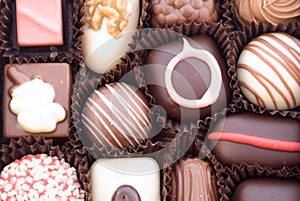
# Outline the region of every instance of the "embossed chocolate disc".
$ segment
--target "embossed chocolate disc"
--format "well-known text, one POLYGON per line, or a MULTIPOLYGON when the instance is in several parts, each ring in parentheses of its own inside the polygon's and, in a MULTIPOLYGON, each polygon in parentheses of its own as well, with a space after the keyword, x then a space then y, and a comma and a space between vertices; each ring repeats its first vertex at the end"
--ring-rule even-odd
POLYGON ((122 185, 117 189, 113 195, 112 200, 113 201, 141 201, 140 197, 136 189, 131 186, 127 185, 122 185))

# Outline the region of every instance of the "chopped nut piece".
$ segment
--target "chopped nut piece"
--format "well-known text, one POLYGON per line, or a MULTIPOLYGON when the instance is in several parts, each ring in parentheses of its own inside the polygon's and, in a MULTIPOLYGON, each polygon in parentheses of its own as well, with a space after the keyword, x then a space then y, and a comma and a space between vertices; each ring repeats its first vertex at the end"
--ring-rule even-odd
POLYGON ((86 3, 87 8, 88 7, 86 20, 89 24, 91 28, 97 31, 101 28, 102 22, 104 17, 107 17, 108 19, 107 25, 107 29, 110 35, 111 35, 115 38, 119 38, 122 34, 123 29, 128 25, 128 19, 132 12, 132 0, 91 0, 86 3))

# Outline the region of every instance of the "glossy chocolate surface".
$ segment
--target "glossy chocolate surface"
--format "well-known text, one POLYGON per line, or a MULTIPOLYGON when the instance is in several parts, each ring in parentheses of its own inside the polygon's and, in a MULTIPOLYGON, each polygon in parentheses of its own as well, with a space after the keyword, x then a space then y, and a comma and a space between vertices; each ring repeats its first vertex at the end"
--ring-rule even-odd
POLYGON ((233 0, 234 7, 233 9, 237 17, 244 25, 249 26, 253 22, 256 24, 260 23, 260 22, 272 24, 272 25, 276 26, 280 23, 285 23, 290 21, 296 18, 300 15, 299 2, 298 0, 289 0, 273 1, 257 0, 253 1, 249 0, 233 0))
POLYGON ((278 116, 274 116, 249 113, 230 114, 225 118, 219 120, 216 124, 212 125, 212 129, 208 137, 214 146, 212 151, 217 157, 219 161, 227 165, 235 163, 236 164, 243 162, 251 164, 257 163, 264 166, 270 166, 274 168, 279 168, 284 165, 293 166, 300 165, 300 124, 299 120, 278 116), (229 138, 217 141, 215 140, 218 135, 229 138), (233 134, 234 136, 228 137, 233 134))
POLYGON ((21 46, 40 46, 63 45, 63 33, 62 4, 62 0, 46 0, 42 1, 24 0, 16 0, 16 14, 17 36, 18 44, 21 46))
POLYGON ((137 191, 132 186, 126 185, 122 185, 124 186, 120 186, 115 192, 112 198, 112 201, 141 201, 140 197, 137 191))
POLYGON ((208 0, 204 1, 200 0, 178 0, 174 1, 162 0, 152 0, 151 15, 151 20, 152 26, 157 27, 163 27, 167 25, 169 26, 171 25, 194 21, 198 23, 203 21, 208 22, 216 22, 218 19, 219 5, 219 1, 215 0, 208 0))
POLYGON ((217 201, 217 196, 216 183, 214 173, 208 163, 197 158, 193 158, 195 159, 190 159, 180 160, 175 166, 171 174, 172 185, 171 200, 178 201, 217 201))
POLYGON ((243 181, 237 186, 233 193, 231 201, 267 201, 298 201, 300 197, 300 182, 299 180, 279 178, 252 178, 243 181))
POLYGON ((300 40, 293 36, 283 32, 275 32, 271 33, 262 34, 258 37, 252 39, 243 49, 239 57, 237 65, 237 78, 240 89, 246 99, 257 106, 271 110, 289 110, 298 107, 300 104, 300 65, 299 61, 300 55, 300 40))
POLYGON ((126 83, 116 82, 101 87, 92 94, 88 99, 83 109, 82 116, 83 129, 88 138, 90 138, 92 142, 99 146, 104 146, 110 149, 114 148, 125 149, 131 147, 136 148, 143 140, 147 139, 150 133, 150 125, 151 125, 149 113, 149 105, 148 101, 141 91, 126 83))
MULTIPOLYGON (((62 20, 62 42, 64 43, 58 44, 51 44, 50 45, 51 41, 45 41, 45 44, 40 44, 25 46, 20 45, 18 42, 17 17, 16 13, 17 8, 16 1, 12 0, 6 1, 6 6, 8 6, 12 13, 12 15, 7 17, 11 18, 10 23, 6 23, 7 28, 5 29, 5 33, 8 38, 8 42, 7 46, 11 47, 12 51, 16 52, 16 54, 22 54, 20 55, 15 55, 16 57, 27 58, 27 59, 32 58, 42 58, 51 56, 55 56, 57 53, 62 56, 67 57, 65 51, 72 51, 73 45, 72 47, 73 35, 73 18, 76 12, 77 14, 79 10, 74 10, 74 6, 77 2, 65 0, 60 0, 61 4, 62 14, 61 12, 62 20)), ((34 32, 28 26, 26 29, 34 32)), ((38 23, 45 23, 44 19, 38 23)), ((47 25, 47 17, 46 19, 46 27, 47 25)), ((39 17, 39 20, 43 18, 39 17)), ((49 31, 52 32, 52 30, 49 31)), ((29 42, 32 43, 32 41, 29 42)))
MULTIPOLYGON (((164 45, 150 51, 145 60, 145 64, 150 66, 144 71, 146 83, 149 83, 148 87, 149 87, 151 95, 155 98, 155 104, 160 105, 165 109, 169 118, 185 121, 193 120, 206 117, 210 115, 212 111, 215 112, 225 108, 228 100, 230 96, 230 92, 226 66, 221 54, 217 46, 211 38, 207 36, 200 35, 192 37, 187 40, 189 44, 193 48, 184 48, 182 39, 164 45), (176 103, 169 94, 165 82, 165 78, 167 67, 171 60, 175 58, 183 49, 189 51, 192 49, 197 51, 204 50, 210 53, 214 57, 218 64, 221 72, 221 77, 213 77, 219 80, 222 85, 219 93, 212 92, 212 94, 217 96, 217 100, 213 103, 199 109, 185 107, 176 103)), ((187 55, 185 59, 180 61, 175 67, 172 73, 171 82, 176 92, 181 96, 186 99, 192 100, 201 99, 208 90, 209 87, 212 80, 211 70, 206 62, 192 56, 187 55)))
POLYGON ((60 138, 64 138, 68 136, 69 132, 70 98, 71 76, 71 72, 69 64, 64 63, 36 63, 34 64, 9 64, 4 67, 4 84, 3 121, 3 134, 5 138, 13 138, 23 136, 27 136, 32 134, 21 129, 17 122, 17 116, 11 111, 9 106, 11 99, 11 87, 16 87, 19 81, 22 82, 37 75, 41 76, 45 82, 50 84, 54 88, 55 94, 54 102, 58 103, 63 107, 66 112, 66 116, 64 120, 58 123, 56 128, 53 132, 41 133, 36 133, 50 137, 60 138), (8 77, 8 69, 13 66, 21 72, 17 75, 25 75, 22 77, 18 76, 13 79, 12 76, 8 77))

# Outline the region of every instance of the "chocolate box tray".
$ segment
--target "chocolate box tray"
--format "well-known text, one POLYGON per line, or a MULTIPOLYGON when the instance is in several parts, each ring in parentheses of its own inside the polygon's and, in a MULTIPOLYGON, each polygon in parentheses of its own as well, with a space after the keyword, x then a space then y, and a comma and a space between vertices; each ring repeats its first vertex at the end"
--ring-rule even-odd
MULTIPOLYGON (((260 185, 263 190, 269 188, 279 192, 288 200, 293 201, 299 199, 300 185, 300 73, 300 10, 296 0, 291 1, 287 4, 273 3, 264 6, 265 0, 255 4, 247 11, 251 19, 244 18, 239 13, 243 5, 234 0, 189 1, 185 0, 123 0, 123 5, 118 5, 118 1, 50 0, 33 4, 34 0, 0 0, 0 7, 0 113, 0 169, 27 155, 45 154, 66 161, 74 168, 85 197, 74 200, 115 199, 128 196, 135 200, 186 200, 218 200, 222 201, 256 199, 251 197, 252 191, 246 188, 260 185), (256 104, 245 92, 246 84, 249 90, 253 81, 241 80, 238 74, 241 68, 247 68, 259 82, 277 80, 275 84, 262 84, 273 100, 263 102, 264 97, 258 95, 256 104), (276 76, 269 70, 257 72, 254 60, 240 59, 245 49, 259 52, 270 60, 257 56, 270 66, 276 76), (50 131, 43 131, 47 126, 41 128, 45 112, 55 116, 55 128, 50 131), (138 176, 133 179, 126 168, 133 169, 138 172, 148 168, 153 168, 151 173, 138 176), (21 91, 24 83, 42 82, 43 88, 36 86, 35 90, 21 91), (16 110, 29 107, 32 113, 22 119, 16 110), (44 97, 51 99, 47 103, 33 102, 44 97), (96 182, 102 178, 116 178, 106 183, 96 182), (280 108, 264 108, 270 105, 284 105, 288 107, 280 108), (92 186, 106 185, 96 193, 92 186), (283 66, 279 71, 273 64, 277 62, 283 66), (264 12, 265 19, 253 11, 264 12), (55 94, 49 97, 46 88, 55 94), (35 124, 26 124, 33 117, 35 124), (119 170, 117 177, 111 167, 119 170), (147 184, 134 184, 146 180, 147 184), (113 19, 112 12, 120 18, 113 19), (86 56, 93 48, 94 54, 86 56), (285 61, 280 61, 283 51, 285 61), (246 46, 255 39, 253 46, 246 46), (133 93, 134 99, 126 100, 133 93), (200 171, 204 179, 198 179, 200 171), (246 195, 240 194, 242 187, 246 195), (273 11, 273 18, 267 15, 273 11), (278 44, 278 50, 271 49, 278 44), (122 169, 127 171, 128 175, 123 174, 122 169), (292 190, 282 190, 282 186, 292 190), (149 164, 142 167, 140 163, 149 164), (111 12, 106 13, 107 7, 111 12), (253 157, 252 152, 258 153, 253 157)), ((5 190, 0 174, 0 196, 15 189, 5 190)), ((267 191, 260 198, 268 195, 267 191)))

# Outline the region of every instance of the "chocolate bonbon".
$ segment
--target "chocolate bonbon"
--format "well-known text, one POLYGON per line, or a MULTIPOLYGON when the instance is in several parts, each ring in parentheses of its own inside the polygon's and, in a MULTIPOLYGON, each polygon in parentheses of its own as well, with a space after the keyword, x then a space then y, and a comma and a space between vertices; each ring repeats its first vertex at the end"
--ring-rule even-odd
POLYGON ((218 120, 212 127, 211 131, 208 135, 208 139, 212 141, 212 151, 221 162, 226 165, 237 164, 244 162, 252 165, 256 163, 263 166, 269 166, 276 169, 286 165, 287 166, 295 166, 300 165, 300 124, 299 120, 278 116, 274 116, 251 113, 246 113, 242 113, 232 114, 218 120))
POLYGON ((269 23, 275 26, 281 23, 285 23, 290 21, 300 15, 299 2, 298 0, 283 0, 277 1, 267 0, 234 0, 234 11, 240 21, 245 25, 250 25, 251 21, 257 24, 261 22, 265 23, 269 23))
POLYGON ((160 201, 160 180, 159 167, 157 163, 154 159, 150 158, 115 158, 113 159, 98 159, 92 166, 91 173, 92 195, 92 200, 103 201, 110 200, 117 201, 121 200, 136 201, 142 200, 143 201, 160 201))
POLYGON ((253 178, 247 179, 237 185, 237 186, 233 193, 231 200, 234 201, 254 201, 252 200, 261 201, 271 200, 274 201, 283 201, 281 200, 290 201, 295 201, 299 200, 300 194, 300 184, 299 180, 293 179, 280 178, 270 177, 264 177, 260 178, 253 178))
POLYGON ((217 22, 219 13, 219 1, 215 0, 200 1, 196 0, 188 1, 190 0, 178 0, 174 1, 162 0, 151 0, 151 20, 152 26, 157 27, 161 27, 174 25, 179 25, 183 23, 187 23, 192 21, 197 23, 204 22, 217 22))
POLYGON ((81 38, 82 42, 82 47, 86 65, 93 71, 97 73, 104 73, 116 66, 116 65, 129 49, 128 44, 132 41, 132 37, 135 33, 136 28, 138 24, 138 18, 140 9, 140 0, 106 1, 90 0, 86 2, 87 9, 86 16, 86 24, 82 27, 83 35, 81 38))
POLYGON ((81 186, 77 178, 75 167, 70 167, 70 164, 66 163, 64 159, 59 160, 57 156, 52 157, 45 154, 39 154, 35 155, 26 155, 4 167, 1 173, 0 180, 0 196, 2 200, 71 200, 84 201, 84 192, 81 188, 81 186))
POLYGON ((10 88, 9 93, 12 98, 9 105, 11 110, 17 117, 17 121, 22 130, 27 132, 34 133, 51 132, 55 130, 57 123, 65 119, 66 113, 64 109, 61 105, 57 103, 52 103, 55 96, 55 92, 53 87, 49 83, 45 83, 41 75, 34 75, 31 79, 21 70, 15 66, 10 66, 7 70, 7 74, 8 78, 12 81, 14 85, 10 88))
POLYGON ((17 39, 19 46, 43 46, 62 45, 64 41, 63 40, 63 29, 62 0, 46 0, 42 1, 30 0, 16 0, 16 15, 17 35, 17 39))
POLYGON ((207 162, 203 161, 198 158, 192 159, 182 159, 176 163, 171 174, 172 187, 171 188, 171 200, 178 201, 214 201, 218 200, 217 194, 216 183, 216 179, 212 169, 207 162))
POLYGON ((151 94, 155 99, 157 105, 161 105, 165 110, 169 118, 185 121, 186 120, 193 120, 206 117, 210 115, 212 111, 219 111, 226 106, 227 101, 230 96, 230 92, 228 79, 226 71, 226 65, 219 51, 217 46, 211 38, 207 36, 200 35, 187 38, 183 38, 174 42, 168 43, 150 51, 146 58, 145 63, 148 67, 145 71, 145 77, 146 83, 150 83, 149 87, 151 94))
POLYGON ((263 108, 275 110, 286 110, 294 108, 300 105, 300 63, 299 59, 300 55, 300 41, 296 38, 283 32, 278 32, 276 33, 272 33, 264 34, 254 39, 248 44, 244 48, 239 58, 237 65, 237 78, 241 89, 246 98, 251 102, 263 108))
POLYGON ((65 63, 36 63, 32 64, 9 64, 5 66, 4 81, 4 119, 3 132, 5 138, 11 138, 23 136, 27 136, 31 134, 40 134, 52 137, 67 137, 69 130, 70 100, 70 93, 71 77, 70 66, 65 63))
POLYGON ((110 149, 114 148, 125 149, 130 147, 137 148, 141 142, 148 138, 151 126, 149 104, 142 92, 130 85, 122 82, 116 82, 111 84, 107 84, 94 91, 94 92, 87 100, 83 109, 82 116, 83 129, 86 136, 92 140, 97 145, 106 147, 110 149))

